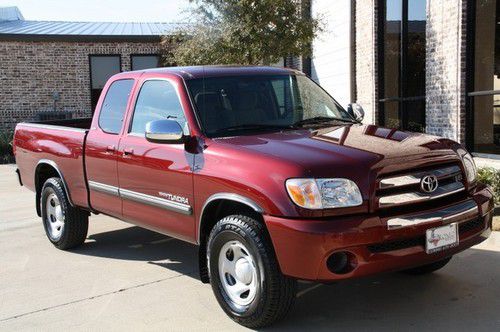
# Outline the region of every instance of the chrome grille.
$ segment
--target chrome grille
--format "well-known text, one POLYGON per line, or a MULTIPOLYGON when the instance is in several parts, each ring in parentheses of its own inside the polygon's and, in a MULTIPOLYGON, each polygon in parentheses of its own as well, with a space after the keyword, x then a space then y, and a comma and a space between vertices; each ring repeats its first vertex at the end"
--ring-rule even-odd
POLYGON ((431 200, 440 198, 460 192, 466 189, 461 179, 463 179, 461 170, 459 166, 453 165, 432 169, 412 172, 412 173, 395 176, 387 177, 380 180, 377 192, 378 197, 379 207, 384 208, 401 205, 425 202, 431 200), (429 175, 437 177, 438 183, 438 187, 434 192, 429 193, 422 190, 420 185, 422 178, 429 175))

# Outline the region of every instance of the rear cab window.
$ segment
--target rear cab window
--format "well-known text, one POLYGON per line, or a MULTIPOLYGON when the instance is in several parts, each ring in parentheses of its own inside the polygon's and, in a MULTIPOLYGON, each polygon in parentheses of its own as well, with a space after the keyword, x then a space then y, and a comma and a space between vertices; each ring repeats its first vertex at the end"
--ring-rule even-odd
POLYGON ((100 110, 98 122, 100 128, 105 132, 111 134, 119 134, 120 130, 121 130, 125 115, 128 101, 134 83, 134 79, 121 79, 112 83, 108 89, 100 110))

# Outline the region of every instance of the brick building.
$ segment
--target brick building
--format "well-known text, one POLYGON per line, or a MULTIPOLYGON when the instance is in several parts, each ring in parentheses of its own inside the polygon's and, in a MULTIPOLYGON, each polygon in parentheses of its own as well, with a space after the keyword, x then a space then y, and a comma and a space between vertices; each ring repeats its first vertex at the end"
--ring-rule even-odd
POLYGON ((357 101, 365 108, 366 122, 443 136, 458 140, 478 155, 485 154, 493 157, 500 154, 500 0, 341 0, 337 1, 321 0, 312 0, 312 16, 322 16, 327 24, 325 31, 314 41, 311 76, 334 95, 344 105, 357 101))
POLYGON ((161 23, 49 22, 24 20, 21 14, 16 7, 0 8, 0 130, 11 130, 17 122, 27 120, 89 116, 107 79, 113 74, 123 71, 157 67, 159 62, 160 46, 160 36, 174 29, 175 24, 161 23))

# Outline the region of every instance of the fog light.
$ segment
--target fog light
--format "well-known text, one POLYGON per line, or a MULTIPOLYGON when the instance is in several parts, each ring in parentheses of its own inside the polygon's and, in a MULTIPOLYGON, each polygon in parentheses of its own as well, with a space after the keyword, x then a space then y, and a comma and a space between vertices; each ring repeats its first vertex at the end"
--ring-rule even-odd
POLYGON ((326 263, 328 268, 332 273, 339 274, 344 274, 348 273, 352 271, 356 268, 357 264, 357 260, 355 255, 350 252, 344 251, 339 251, 341 252, 336 252, 330 255, 326 263))

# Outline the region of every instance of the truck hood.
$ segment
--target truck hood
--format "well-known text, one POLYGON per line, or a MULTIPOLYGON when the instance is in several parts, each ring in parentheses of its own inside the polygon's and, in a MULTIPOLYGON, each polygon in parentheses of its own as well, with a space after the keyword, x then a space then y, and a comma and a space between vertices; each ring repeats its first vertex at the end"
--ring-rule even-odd
POLYGON ((274 133, 216 139, 218 143, 227 144, 235 148, 274 157, 301 165, 304 170, 304 175, 310 175, 316 177, 326 176, 347 177, 352 178, 354 173, 363 172, 366 177, 366 172, 376 170, 376 174, 397 172, 403 169, 421 167, 438 162, 451 162, 455 160, 460 160, 456 152, 461 146, 452 140, 424 134, 407 132, 370 125, 355 124, 329 127, 318 130, 293 130, 274 133))

